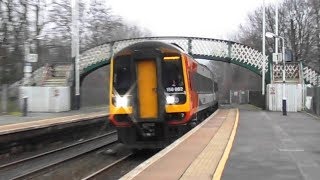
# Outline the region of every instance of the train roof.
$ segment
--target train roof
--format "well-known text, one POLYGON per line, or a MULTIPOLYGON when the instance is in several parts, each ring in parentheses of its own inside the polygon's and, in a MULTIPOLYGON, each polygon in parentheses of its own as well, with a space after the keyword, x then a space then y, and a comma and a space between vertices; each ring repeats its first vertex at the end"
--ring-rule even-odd
POLYGON ((114 55, 118 56, 121 55, 130 54, 136 51, 149 49, 150 50, 160 51, 162 53, 184 53, 184 51, 180 46, 163 42, 159 41, 142 41, 144 42, 139 42, 128 46, 121 50, 117 53, 114 55))

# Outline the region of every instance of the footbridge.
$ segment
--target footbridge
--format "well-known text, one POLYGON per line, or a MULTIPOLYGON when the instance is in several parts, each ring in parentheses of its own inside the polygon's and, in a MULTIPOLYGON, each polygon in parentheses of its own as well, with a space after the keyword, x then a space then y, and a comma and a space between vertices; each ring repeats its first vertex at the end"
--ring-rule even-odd
MULTIPOLYGON (((112 54, 120 50, 125 47, 138 42, 149 41, 160 41, 168 43, 173 43, 178 45, 192 56, 197 59, 205 59, 209 60, 222 61, 236 64, 245 68, 261 76, 262 71, 263 57, 262 53, 248 46, 234 42, 230 41, 216 39, 193 37, 148 37, 144 38, 127 39, 116 41, 108 43, 83 51, 80 56, 80 71, 82 76, 87 74, 102 66, 109 64, 112 54)), ((266 61, 266 70, 268 73, 268 65, 266 61)))
MULTIPOLYGON (((263 55, 259 50, 252 48, 246 45, 231 41, 217 39, 194 37, 146 37, 142 38, 138 38, 119 40, 110 42, 85 50, 80 53, 80 59, 79 63, 80 75, 82 79, 87 75, 99 68, 108 65, 112 56, 112 54, 134 43, 146 41, 159 41, 177 44, 192 56, 197 59, 204 59, 217 61, 221 61, 238 65, 261 76, 262 75, 263 55)), ((288 81, 297 81, 300 83, 304 83, 314 85, 319 85, 320 73, 316 71, 312 68, 300 62, 296 62, 294 63, 287 63, 285 68, 288 81)), ((266 74, 266 83, 281 81, 282 77, 282 72, 283 66, 278 64, 273 64, 270 57, 266 56, 267 61, 265 62, 266 74)), ((44 82, 43 75, 47 71, 45 67, 43 67, 34 72, 33 78, 34 76, 33 84, 42 84, 38 82, 44 82)), ((67 76, 71 78, 73 76, 67 76)))
MULTIPOLYGON (((130 45, 138 42, 149 41, 151 40, 177 44, 195 58, 227 62, 235 64, 245 68, 261 76, 262 74, 263 58, 263 54, 259 51, 246 45, 230 41, 215 39, 195 37, 147 37, 143 38, 139 38, 120 40, 107 43, 101 45, 84 51, 80 55, 80 72, 82 77, 101 67, 109 64, 112 54, 130 45)), ((310 67, 301 63, 288 63, 286 66, 286 76, 289 81, 303 81, 308 84, 316 85, 318 84, 319 72, 317 72, 310 67)), ((282 65, 273 65, 272 61, 266 56, 267 61, 265 62, 267 82, 276 82, 282 79, 282 65)))
MULTIPOLYGON (((137 42, 150 41, 160 41, 175 44, 179 46, 196 59, 202 59, 225 62, 235 64, 255 73, 261 77, 262 73, 263 63, 265 63, 266 80, 266 84, 282 83, 283 68, 285 68, 286 82, 293 84, 309 84, 313 86, 319 86, 320 74, 310 67, 300 62, 286 63, 285 67, 281 64, 273 64, 272 59, 266 56, 267 61, 263 62, 263 54, 258 50, 237 42, 215 39, 195 37, 146 37, 142 38, 138 38, 119 40, 106 43, 86 50, 80 53, 79 64, 80 77, 82 80, 89 74, 99 68, 109 64, 113 54, 126 47, 137 42)), ((34 72, 31 80, 23 81, 30 83, 28 84, 24 83, 24 86, 40 86, 63 87, 73 87, 74 77, 74 67, 71 63, 69 66, 54 65, 49 67, 54 69, 54 76, 48 77, 49 71, 48 67, 43 67, 34 72)))

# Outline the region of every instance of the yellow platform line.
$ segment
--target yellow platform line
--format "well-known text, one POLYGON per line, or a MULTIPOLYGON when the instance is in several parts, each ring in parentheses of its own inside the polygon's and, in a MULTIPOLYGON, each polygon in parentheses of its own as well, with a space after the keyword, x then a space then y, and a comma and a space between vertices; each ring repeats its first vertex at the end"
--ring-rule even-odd
POLYGON ((225 167, 227 161, 232 148, 236 133, 238 125, 239 119, 239 109, 237 109, 236 122, 235 121, 234 126, 227 145, 222 157, 219 163, 213 176, 213 180, 220 180, 225 167))
POLYGON ((224 153, 228 143, 233 130, 234 125, 236 121, 236 115, 237 109, 230 109, 228 113, 218 131, 212 138, 207 145, 194 161, 192 162, 184 173, 180 178, 182 180, 186 180, 198 178, 201 179, 207 179, 207 180, 211 179, 224 153))

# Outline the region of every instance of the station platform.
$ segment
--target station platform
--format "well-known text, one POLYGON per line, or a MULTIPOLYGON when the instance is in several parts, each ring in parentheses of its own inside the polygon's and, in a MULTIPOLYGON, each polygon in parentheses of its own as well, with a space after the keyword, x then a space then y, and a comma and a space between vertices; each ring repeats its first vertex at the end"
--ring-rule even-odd
POLYGON ((22 131, 39 128, 42 128, 56 125, 76 122, 94 118, 98 118, 107 116, 109 111, 108 106, 97 106, 93 107, 85 107, 78 110, 74 110, 66 112, 52 113, 30 113, 25 117, 9 115, 4 115, 0 116, 0 135, 22 131))
POLYGON ((236 179, 239 180, 258 179, 279 180, 318 180, 320 176, 320 118, 303 112, 297 113, 290 113, 289 111, 287 116, 283 116, 281 112, 272 112, 256 110, 248 110, 244 109, 240 111, 239 124, 234 144, 232 150, 222 177, 226 180, 236 179))
POLYGON ((304 179, 317 180, 320 176, 320 119, 302 112, 300 113, 288 113, 288 116, 283 116, 281 112, 270 112, 248 106, 242 106, 236 109, 220 109, 195 128, 163 150, 158 153, 125 175, 120 179, 194 179, 205 180, 210 179, 237 180, 260 179, 273 179, 277 180, 292 179, 304 179))

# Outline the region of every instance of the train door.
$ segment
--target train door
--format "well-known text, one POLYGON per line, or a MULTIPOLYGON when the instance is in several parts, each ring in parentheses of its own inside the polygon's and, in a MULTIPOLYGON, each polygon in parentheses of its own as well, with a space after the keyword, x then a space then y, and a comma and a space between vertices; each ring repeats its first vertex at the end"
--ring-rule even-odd
POLYGON ((149 119, 157 118, 158 116, 158 108, 157 87, 157 80, 156 61, 154 60, 138 60, 137 63, 137 79, 139 106, 139 112, 140 118, 149 119))

